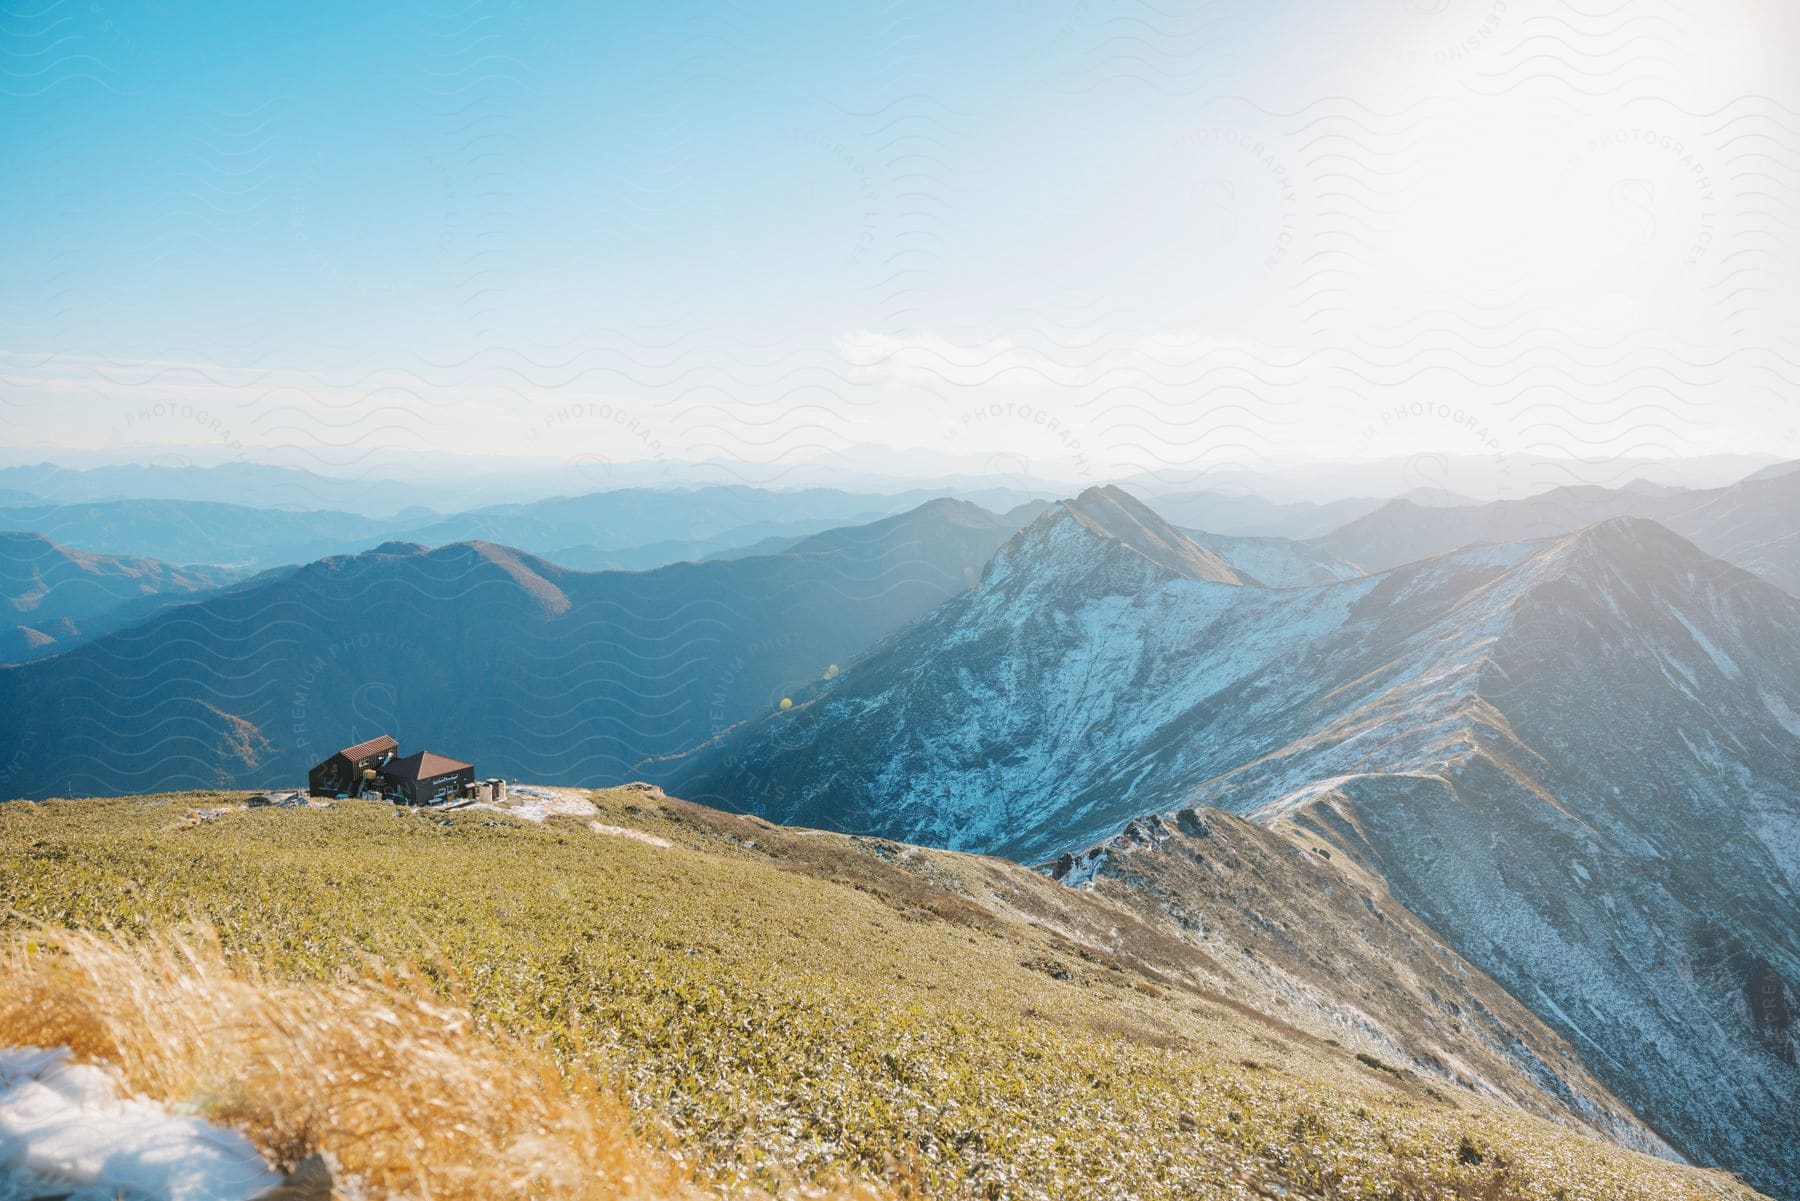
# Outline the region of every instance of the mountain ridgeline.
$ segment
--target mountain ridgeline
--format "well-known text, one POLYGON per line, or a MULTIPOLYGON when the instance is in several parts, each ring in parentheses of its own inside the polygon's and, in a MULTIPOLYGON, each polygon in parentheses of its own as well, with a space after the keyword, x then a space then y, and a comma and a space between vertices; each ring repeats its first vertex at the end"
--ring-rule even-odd
POLYGON ((1477 542, 1502 543, 1557 536, 1614 517, 1636 517, 1657 521, 1712 555, 1755 572, 1800 596, 1800 532, 1794 528, 1795 514, 1800 512, 1800 470, 1764 471, 1728 487, 1695 491, 1636 486, 1613 489, 1590 486, 1559 487, 1532 497, 1480 505, 1425 506, 1406 499, 1395 500, 1310 543, 1316 551, 1379 571, 1477 542))
POLYGON ((1095 489, 1039 518, 997 553, 981 584, 884 642, 793 710, 771 713, 695 757, 672 786, 710 804, 748 804, 770 819, 1046 862, 1064 854, 1120 864, 1106 841, 1133 819, 1203 803, 1308 837, 1383 885, 1469 963, 1496 979, 1582 1053, 1591 1069, 1678 1151, 1731 1166, 1788 1196, 1800 1189, 1790 1150, 1800 1143, 1800 1044, 1793 1021, 1800 985, 1800 601, 1648 520, 1619 517, 1556 539, 1458 550, 1334 585, 1284 590, 1256 588, 1119 491, 1095 489))
POLYGON ((474 762, 485 772, 558 780, 625 778, 644 760, 683 751, 806 686, 867 645, 974 584, 983 565, 1014 528, 1007 519, 964 502, 941 500, 875 523, 806 540, 784 553, 626 573, 571 571, 524 553, 483 542, 431 548, 403 542, 261 576, 40 662, 0 670, 0 791, 16 796, 109 794, 175 786, 272 786, 301 781, 307 768, 356 736, 395 729, 474 762))
MULTIPOLYGON (((630 488, 480 507, 449 515, 413 508, 379 516, 320 507, 278 508, 213 498, 221 494, 243 498, 259 492, 241 481, 233 493, 182 477, 179 482, 207 499, 187 495, 178 486, 128 499, 104 495, 83 475, 75 497, 0 507, 0 529, 34 533, 73 550, 104 555, 141 556, 179 564, 210 563, 243 572, 292 565, 334 555, 356 553, 393 540, 436 547, 456 542, 489 542, 532 553, 563 566, 583 570, 641 570, 732 551, 769 538, 799 539, 831 529, 870 523, 914 509, 940 496, 926 491, 880 494, 818 488, 785 491, 730 485, 675 489, 630 488)), ((1008 510, 1032 499, 1028 493, 987 488, 962 498, 1008 510)), ((293 499, 294 473, 267 477, 265 491, 280 499, 293 499)), ((318 497, 346 500, 340 489, 320 486, 318 497)))

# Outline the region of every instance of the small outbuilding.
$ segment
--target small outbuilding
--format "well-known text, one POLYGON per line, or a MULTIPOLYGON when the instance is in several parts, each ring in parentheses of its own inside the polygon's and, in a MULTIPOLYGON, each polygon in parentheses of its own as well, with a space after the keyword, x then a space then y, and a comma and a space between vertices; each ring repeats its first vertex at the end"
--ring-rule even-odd
POLYGON ((473 786, 475 775, 473 765, 427 751, 420 751, 408 756, 388 760, 378 771, 385 785, 384 791, 393 800, 411 804, 435 804, 457 798, 473 786))
POLYGON ((394 760, 399 744, 390 736, 383 734, 367 741, 344 748, 312 768, 308 775, 308 789, 314 796, 360 795, 365 785, 371 783, 382 767, 394 760))

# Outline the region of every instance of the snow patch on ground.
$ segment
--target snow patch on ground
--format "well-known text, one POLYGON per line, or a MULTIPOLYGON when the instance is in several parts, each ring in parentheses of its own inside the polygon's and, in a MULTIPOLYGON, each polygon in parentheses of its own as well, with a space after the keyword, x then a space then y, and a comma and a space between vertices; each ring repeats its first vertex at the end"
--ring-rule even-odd
MULTIPOLYGON (((589 798, 588 791, 580 789, 531 785, 515 785, 508 788, 506 801, 498 803, 483 801, 472 803, 466 808, 487 810, 539 824, 553 816, 596 818, 600 811, 589 798)), ((596 834, 632 839, 658 848, 669 849, 674 845, 666 839, 638 830, 588 819, 587 828, 596 834)), ((0 1201, 9 1201, 3 1195, 0 1201)))
POLYGON ((1072 889, 1090 889, 1099 873, 1106 865, 1110 858, 1109 852, 1098 847, 1082 855, 1073 857, 1073 865, 1065 874, 1058 878, 1059 882, 1072 889))
POLYGON ((586 818, 595 817, 599 811, 589 798, 586 790, 543 786, 516 785, 508 788, 506 800, 499 803, 480 801, 467 807, 475 809, 484 809, 540 824, 553 815, 586 818))
POLYGON ((1681 625, 1722 674, 1732 680, 1741 680, 1743 675, 1742 671, 1733 659, 1719 648, 1691 621, 1677 608, 1671 605, 1667 610, 1681 625))
POLYGON ((123 1096, 117 1076, 105 1067, 72 1063, 68 1049, 0 1048, 0 1201, 27 1201, 52 1197, 65 1201, 249 1201, 283 1183, 241 1134, 143 1099, 123 1096))
POLYGON ((1255 820, 1271 823, 1281 818, 1289 816, 1328 792, 1339 789, 1359 776, 1355 773, 1327 777, 1311 781, 1301 787, 1288 792, 1257 808, 1252 815, 1255 820))
POLYGON ((1800 737, 1800 718, 1781 696, 1764 691, 1760 694, 1768 710, 1781 726, 1796 737, 1800 737))

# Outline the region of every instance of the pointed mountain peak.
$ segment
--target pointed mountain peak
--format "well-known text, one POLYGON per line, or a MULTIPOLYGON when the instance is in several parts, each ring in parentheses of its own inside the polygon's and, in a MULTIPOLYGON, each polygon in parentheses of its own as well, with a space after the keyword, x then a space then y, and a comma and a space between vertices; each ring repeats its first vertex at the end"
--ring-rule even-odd
POLYGON ((970 501, 953 497, 940 497, 925 502, 913 508, 869 524, 868 529, 879 530, 915 526, 958 526, 972 528, 996 528, 1004 524, 1004 518, 970 501))
POLYGON ((1073 499, 1065 499, 1048 507, 1001 548, 988 565, 983 585, 1022 580, 1038 584, 1050 579, 1085 580, 1080 588, 1128 592, 1176 577, 1237 586, 1250 583, 1220 557, 1119 488, 1106 486, 1090 488, 1073 499))
POLYGON ((1141 502, 1114 485, 1090 487, 1074 499, 1062 502, 1059 509, 1096 535, 1121 544, 1164 569, 1190 579, 1242 586, 1246 581, 1224 559, 1172 525, 1141 502))
POLYGON ((1107 484, 1090 486, 1077 496, 1072 503, 1076 505, 1097 504, 1116 504, 1144 508, 1144 506, 1128 493, 1116 485, 1107 484))

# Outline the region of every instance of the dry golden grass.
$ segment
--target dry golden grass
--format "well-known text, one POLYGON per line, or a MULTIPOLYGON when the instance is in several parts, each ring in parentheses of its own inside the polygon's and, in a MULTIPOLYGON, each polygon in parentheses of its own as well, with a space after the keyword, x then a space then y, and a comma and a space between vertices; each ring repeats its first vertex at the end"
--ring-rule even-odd
MULTIPOLYGON (((286 1172, 316 1153, 375 1197, 481 1201, 509 1197, 588 1201, 674 1201, 722 1195, 696 1181, 681 1160, 641 1140, 623 1103, 591 1078, 559 1072, 550 1059, 517 1040, 478 1029, 467 1010, 435 1000, 406 979, 368 977, 350 985, 278 984, 234 965, 209 931, 160 935, 130 946, 92 933, 40 930, 0 946, 0 1046, 70 1047, 78 1060, 111 1064, 131 1090, 167 1104, 193 1104, 213 1120, 243 1132, 275 1168, 286 1172)), ((879 1195, 863 1185, 828 1189, 794 1186, 786 1196, 872 1201, 879 1195)))

